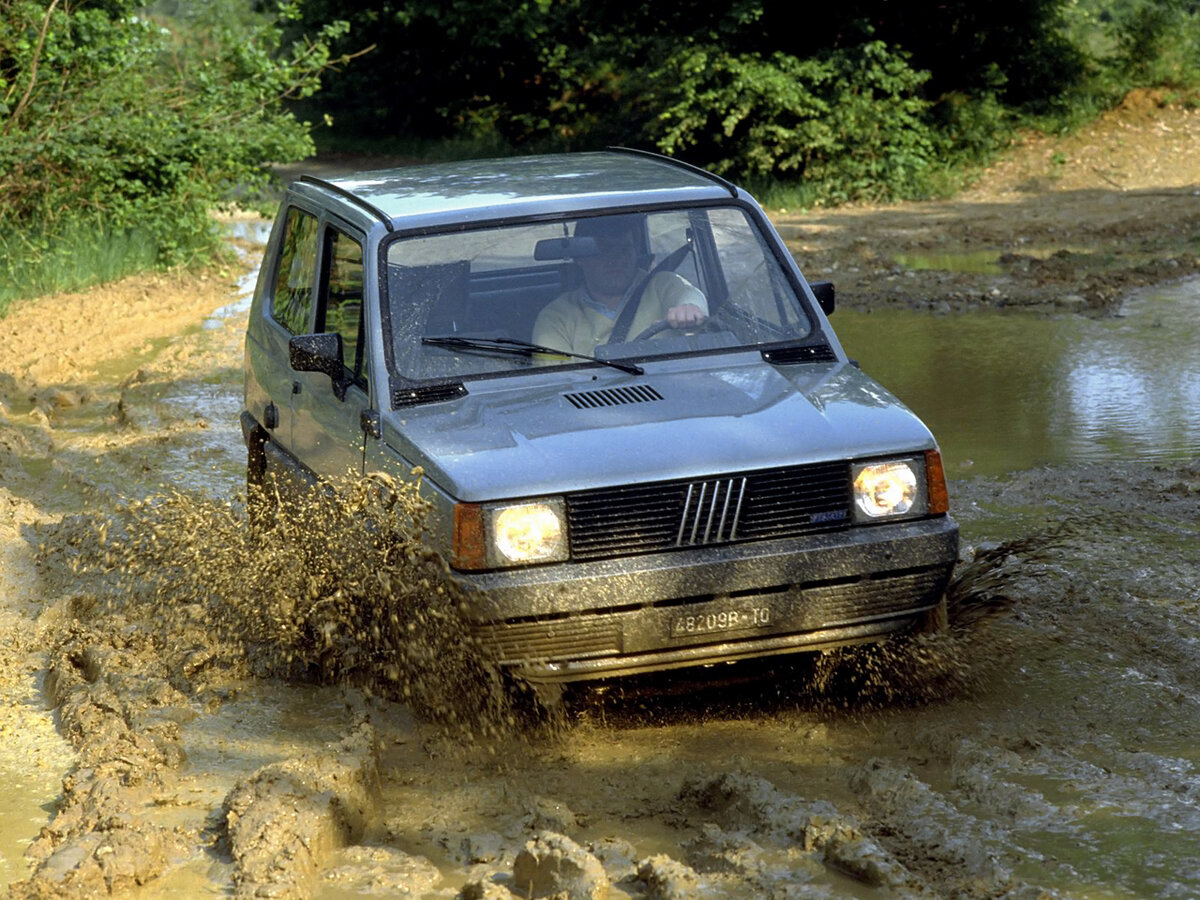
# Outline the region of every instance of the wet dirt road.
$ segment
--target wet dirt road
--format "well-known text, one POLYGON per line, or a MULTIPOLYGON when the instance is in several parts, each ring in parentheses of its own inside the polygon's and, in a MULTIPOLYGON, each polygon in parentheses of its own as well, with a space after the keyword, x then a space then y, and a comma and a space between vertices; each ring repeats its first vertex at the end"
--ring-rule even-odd
MULTIPOLYGON (((953 501, 966 538, 951 634, 879 651, 831 654, 759 680, 634 696, 582 696, 564 728, 515 728, 489 682, 460 657, 452 617, 415 619, 398 644, 417 666, 428 647, 452 662, 441 685, 455 702, 439 707, 435 687, 388 672, 387 640, 347 630, 337 605, 365 582, 342 548, 290 537, 250 540, 241 503, 243 459, 238 429, 241 339, 238 315, 210 316, 235 298, 240 266, 202 281, 162 276, 17 308, 0 327, 0 780, 0 880, 14 897, 203 895, 465 897, 992 897, 1185 898, 1200 895, 1200 744, 1200 460, 1066 465, 952 483, 953 501)), ((419 556, 377 562, 410 591, 427 572, 419 556)))

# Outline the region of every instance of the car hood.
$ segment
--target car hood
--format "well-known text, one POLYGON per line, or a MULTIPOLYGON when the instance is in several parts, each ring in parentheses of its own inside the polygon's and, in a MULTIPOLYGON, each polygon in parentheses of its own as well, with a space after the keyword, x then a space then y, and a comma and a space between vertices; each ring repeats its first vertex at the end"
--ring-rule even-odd
POLYGON ((935 446, 929 430, 887 390, 853 366, 843 363, 774 367, 760 362, 700 370, 664 365, 641 376, 590 370, 468 383, 470 394, 458 400, 394 410, 385 417, 384 439, 409 463, 423 467, 425 475, 458 500, 477 501, 560 493, 621 484, 707 476, 813 462, 916 451, 935 446))

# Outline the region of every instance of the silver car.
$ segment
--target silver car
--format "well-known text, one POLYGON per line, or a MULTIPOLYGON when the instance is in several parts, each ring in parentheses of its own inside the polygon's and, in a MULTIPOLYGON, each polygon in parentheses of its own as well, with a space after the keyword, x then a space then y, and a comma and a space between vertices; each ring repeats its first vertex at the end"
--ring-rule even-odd
POLYGON ((745 191, 710 173, 652 153, 613 150, 390 169, 332 179, 302 178, 288 188, 271 236, 249 319, 243 423, 252 485, 273 477, 308 484, 352 470, 406 477, 418 466, 434 512, 431 540, 466 593, 473 626, 501 663, 534 685, 588 680, 836 647, 945 623, 944 592, 959 548, 937 445, 929 431, 908 409, 849 360, 830 326, 833 286, 807 282, 758 204, 745 191))

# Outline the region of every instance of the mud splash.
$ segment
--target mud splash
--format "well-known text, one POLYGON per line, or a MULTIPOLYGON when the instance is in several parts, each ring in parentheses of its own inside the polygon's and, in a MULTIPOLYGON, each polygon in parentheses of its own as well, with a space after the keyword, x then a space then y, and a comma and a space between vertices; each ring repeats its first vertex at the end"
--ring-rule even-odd
POLYGON ((463 618, 462 600, 440 558, 422 540, 426 510, 414 480, 402 485, 374 478, 343 481, 251 526, 241 506, 179 492, 128 503, 112 517, 66 519, 46 546, 42 568, 69 572, 76 585, 88 585, 95 602, 76 600, 75 617, 126 622, 154 641, 181 671, 220 667, 231 672, 325 684, 345 684, 409 704, 417 715, 452 730, 464 740, 493 739, 515 727, 516 720, 503 680, 463 618))
MULTIPOLYGON (((693 872, 667 852, 614 863, 621 856, 605 843, 578 844, 563 832, 578 832, 585 820, 559 799, 540 795, 529 778, 574 744, 605 740, 594 728, 695 728, 718 718, 794 713, 839 715, 938 702, 973 690, 981 681, 975 630, 826 654, 797 664, 773 699, 762 692, 771 674, 748 667, 638 683, 609 695, 584 692, 554 714, 529 708, 469 632, 459 596, 441 559, 422 542, 426 513, 414 481, 401 485, 376 478, 346 481, 269 517, 261 508, 177 492, 126 501, 111 516, 74 516, 46 529, 37 560, 43 589, 64 599, 41 618, 52 637, 47 691, 79 760, 66 779, 59 810, 26 854, 35 867, 30 878, 11 885, 14 898, 125 893, 194 868, 198 848, 223 863, 238 894, 312 895, 323 881, 351 884, 380 869, 371 853, 357 861, 352 848, 395 844, 381 830, 407 835, 430 828, 430 801, 400 802, 407 767, 390 748, 418 738, 422 755, 439 757, 447 774, 476 772, 485 785, 519 783, 521 818, 498 835, 480 830, 463 810, 426 856, 383 857, 391 890, 424 872, 430 891, 447 873, 462 872, 462 895, 528 884, 573 895, 623 883, 626 896, 713 896, 711 878, 693 872), (234 779, 201 825, 169 815, 196 765, 194 732, 261 682, 342 686, 342 713, 323 746, 258 767, 234 779), (752 685, 754 704, 741 708, 739 684, 752 685), (690 700, 675 706, 672 694, 691 685, 690 700), (401 708, 427 724, 413 730, 401 708), (416 812, 414 827, 396 809, 416 812), (499 865, 479 879, 480 865, 499 865)), ((902 876, 885 875, 858 831, 850 849, 823 839, 813 845, 813 866, 825 858, 860 867, 855 877, 870 883, 901 884, 902 876)))
POLYGON ((461 602, 440 559, 421 542, 426 511, 413 482, 403 487, 373 479, 346 482, 251 527, 241 506, 177 492, 124 503, 112 516, 75 516, 47 529, 37 560, 44 588, 63 597, 56 609, 42 614, 51 647, 46 692, 79 759, 66 778, 58 811, 25 855, 35 865, 31 877, 10 886, 14 898, 124 893, 157 879, 195 855, 197 842, 230 859, 238 891, 304 896, 333 851, 360 838, 377 798, 379 746, 367 707, 373 697, 394 699, 429 723, 428 739, 491 748, 519 732, 514 696, 461 617, 461 602), (190 831, 143 810, 174 805, 190 764, 181 730, 239 696, 254 679, 347 686, 341 736, 323 750, 266 765, 235 783, 203 829, 190 831))

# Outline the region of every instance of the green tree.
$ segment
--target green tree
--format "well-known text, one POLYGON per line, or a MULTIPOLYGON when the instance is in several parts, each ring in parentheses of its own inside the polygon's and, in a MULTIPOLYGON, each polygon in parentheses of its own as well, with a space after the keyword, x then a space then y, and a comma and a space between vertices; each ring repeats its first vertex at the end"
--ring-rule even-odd
POLYGON ((803 177, 828 185, 823 200, 880 199, 899 195, 921 177, 936 152, 935 143, 923 118, 930 104, 919 93, 929 73, 912 70, 903 54, 892 52, 881 42, 874 42, 804 60, 778 52, 768 59, 755 55, 731 56, 714 47, 695 47, 669 60, 656 95, 661 114, 647 127, 647 138, 666 152, 696 155, 717 171, 753 176, 803 177))
MULTIPOLYGON (((208 213, 214 205, 252 196, 268 182, 267 163, 301 158, 312 151, 309 128, 282 105, 286 99, 308 97, 318 88, 320 74, 332 64, 328 42, 346 32, 345 22, 325 23, 311 38, 284 46, 277 16, 248 25, 244 22, 214 23, 207 42, 181 42, 166 26, 145 16, 137 0, 0 0, 0 219, 4 225, 0 257, 8 268, 40 258, 47 264, 73 251, 63 243, 63 235, 95 234, 101 241, 133 230, 147 236, 158 262, 170 263, 213 249, 214 237, 208 213)), ((293 15, 293 6, 278 8, 279 17, 293 15)))
POLYGON ((412 139, 489 137, 519 152, 596 147, 608 143, 647 143, 745 175, 769 169, 775 176, 811 178, 835 172, 834 157, 846 160, 837 177, 847 179, 842 194, 888 194, 963 136, 973 155, 988 151, 1007 126, 1003 108, 1052 108, 1086 75, 1085 57, 1063 33, 1063 11, 1072 0, 1013 0, 1005 4, 982 4, 972 0, 856 0, 804 8, 797 23, 795 5, 775 0, 700 0, 684 5, 657 0, 631 5, 588 0, 448 0, 302 0, 298 31, 311 30, 335 15, 347 16, 353 28, 338 50, 356 50, 367 34, 378 47, 363 64, 332 75, 308 111, 334 113, 344 133, 412 139), (873 172, 884 180, 880 188, 863 188, 873 172))

